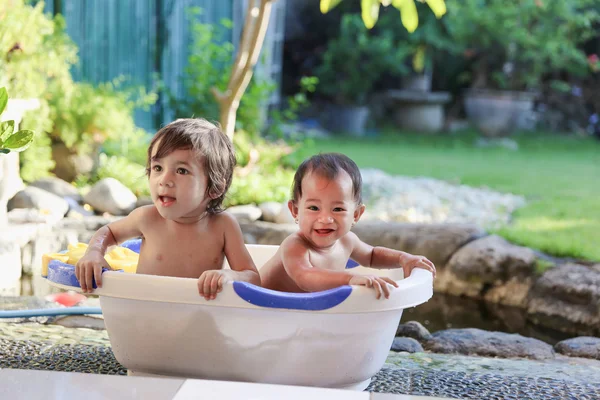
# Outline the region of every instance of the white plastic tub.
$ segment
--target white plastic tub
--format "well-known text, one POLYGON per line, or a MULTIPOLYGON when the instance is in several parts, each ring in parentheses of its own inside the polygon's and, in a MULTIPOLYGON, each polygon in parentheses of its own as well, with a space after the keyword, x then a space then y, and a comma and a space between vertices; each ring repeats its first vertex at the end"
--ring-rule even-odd
MULTIPOLYGON (((353 271, 390 276, 398 282, 399 287, 392 290, 389 299, 376 299, 374 290, 355 286, 346 286, 318 293, 295 294, 272 291, 242 282, 227 284, 216 300, 208 301, 198 295, 197 279, 190 279, 129 274, 116 271, 106 271, 103 276, 103 287, 94 291, 99 297, 113 352, 120 363, 134 374, 151 374, 210 379, 339 388, 364 389, 383 365, 390 349, 403 309, 426 302, 432 295, 432 273, 416 268, 408 279, 402 279, 402 270, 379 270, 357 267, 353 271)), ((72 289, 74 276, 66 278, 63 263, 51 261, 48 280, 57 286, 72 289)), ((258 269, 277 251, 277 246, 247 245, 258 269)))

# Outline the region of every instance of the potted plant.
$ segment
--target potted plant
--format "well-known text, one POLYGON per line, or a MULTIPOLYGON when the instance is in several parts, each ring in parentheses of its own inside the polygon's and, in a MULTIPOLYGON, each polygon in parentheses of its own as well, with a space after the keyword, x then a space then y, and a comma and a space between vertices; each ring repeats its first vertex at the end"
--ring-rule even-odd
POLYGON ((465 56, 470 59, 471 86, 465 95, 465 109, 469 120, 487 136, 502 136, 513 130, 527 128, 537 90, 542 80, 551 72, 562 71, 579 74, 587 69, 585 53, 577 47, 594 33, 593 25, 598 19, 598 12, 592 7, 590 0, 535 0, 516 2, 501 0, 487 0, 482 8, 480 0, 449 0, 447 22, 451 39, 462 46, 465 56))
POLYGON ((326 96, 333 104, 326 116, 325 126, 332 130, 358 135, 364 134, 366 124, 369 114, 368 101, 375 88, 377 82, 385 75, 401 75, 409 72, 404 63, 409 51, 406 47, 398 48, 394 46, 394 41, 390 32, 383 31, 378 34, 368 31, 359 15, 353 14, 347 14, 342 17, 339 36, 329 41, 323 54, 321 63, 315 71, 320 83, 316 92, 326 96))

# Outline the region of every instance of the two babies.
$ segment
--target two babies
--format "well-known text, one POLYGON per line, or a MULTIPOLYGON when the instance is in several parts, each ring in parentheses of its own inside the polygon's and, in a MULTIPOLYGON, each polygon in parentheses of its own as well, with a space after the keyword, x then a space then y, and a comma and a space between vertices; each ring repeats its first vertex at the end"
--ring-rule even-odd
POLYGON ((293 185, 293 199, 287 203, 300 230, 284 240, 274 257, 262 267, 260 276, 244 243, 240 226, 232 215, 222 210, 221 205, 231 182, 236 161, 233 145, 218 127, 203 119, 179 119, 160 129, 153 138, 148 149, 147 172, 153 204, 135 209, 127 217, 100 228, 92 238, 85 254, 76 265, 76 276, 84 292, 91 292, 93 279, 102 287, 102 267, 109 267, 103 256, 109 247, 135 237, 142 237, 142 243, 137 273, 192 278, 198 278, 198 293, 208 300, 214 299, 228 281, 244 281, 271 289, 289 292, 311 292, 329 289, 343 285, 362 285, 375 289, 377 298, 389 296, 390 285, 397 286, 390 278, 353 274, 344 270, 349 257, 365 267, 386 268, 403 268, 405 277, 415 268, 424 268, 435 274, 435 266, 427 258, 382 247, 373 247, 363 242, 350 230, 366 210, 361 200, 362 179, 358 168, 352 160, 341 154, 321 154, 304 161, 296 172, 293 185), (221 269, 225 256, 232 270, 221 269))

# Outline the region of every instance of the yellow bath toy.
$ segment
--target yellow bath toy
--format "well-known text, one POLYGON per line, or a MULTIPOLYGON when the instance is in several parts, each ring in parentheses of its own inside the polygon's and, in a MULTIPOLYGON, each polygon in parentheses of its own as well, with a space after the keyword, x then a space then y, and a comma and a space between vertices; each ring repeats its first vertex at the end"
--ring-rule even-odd
MULTIPOLYGON (((129 273, 135 273, 139 259, 139 254, 127 248, 121 247, 114 247, 111 251, 106 254, 104 258, 112 269, 117 270, 122 270, 129 273)), ((76 265, 79 260, 84 255, 88 245, 84 243, 79 243, 75 244, 69 244, 66 253, 52 253, 44 254, 42 258, 42 267, 41 276, 48 276, 48 265, 51 260, 57 260, 67 264, 76 265)))

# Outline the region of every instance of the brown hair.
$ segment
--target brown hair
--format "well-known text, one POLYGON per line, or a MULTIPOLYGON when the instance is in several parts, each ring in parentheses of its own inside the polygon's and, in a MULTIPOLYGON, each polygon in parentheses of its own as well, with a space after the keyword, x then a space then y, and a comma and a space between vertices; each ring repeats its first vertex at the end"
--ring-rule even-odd
POLYGON ((325 153, 313 156, 303 162, 298 168, 295 174, 292 189, 292 198, 296 203, 302 195, 302 180, 310 172, 318 174, 330 180, 335 179, 339 172, 343 170, 347 172, 352 181, 353 187, 353 196, 358 205, 362 203, 362 178, 358 166, 348 156, 338 153, 325 153))
POLYGON ((158 146, 155 157, 162 158, 176 150, 183 149, 193 150, 201 161, 207 176, 207 195, 220 194, 208 203, 207 212, 213 214, 223 211, 221 206, 227 191, 231 184, 234 168, 236 164, 235 152, 232 144, 228 137, 222 132, 219 126, 200 118, 191 118, 189 119, 179 119, 161 128, 154 136, 148 148, 146 171, 149 177, 151 160, 154 147, 158 142, 158 146))

